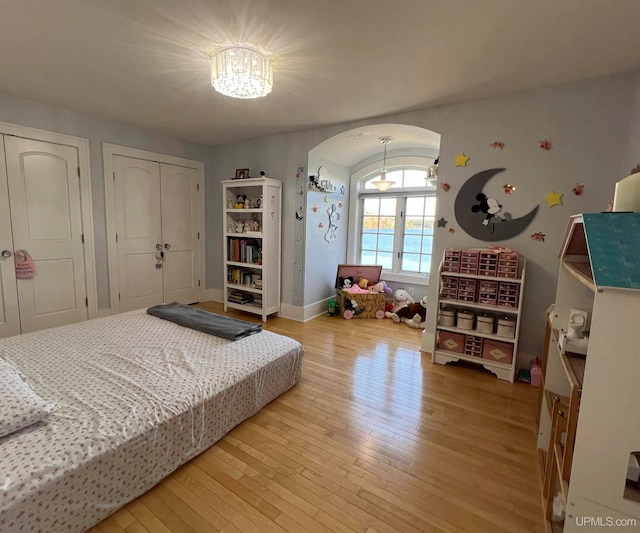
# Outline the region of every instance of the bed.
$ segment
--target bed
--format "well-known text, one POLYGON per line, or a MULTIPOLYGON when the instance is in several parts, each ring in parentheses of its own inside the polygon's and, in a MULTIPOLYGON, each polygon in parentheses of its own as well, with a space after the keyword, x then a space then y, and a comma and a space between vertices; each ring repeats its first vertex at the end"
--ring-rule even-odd
POLYGON ((0 340, 0 360, 17 371, 35 394, 53 408, 47 418, 0 439, 0 531, 84 531, 128 502, 142 494, 181 465, 205 450, 236 426, 297 383, 301 376, 303 349, 296 340, 264 330, 234 342, 159 319, 140 310, 0 340))

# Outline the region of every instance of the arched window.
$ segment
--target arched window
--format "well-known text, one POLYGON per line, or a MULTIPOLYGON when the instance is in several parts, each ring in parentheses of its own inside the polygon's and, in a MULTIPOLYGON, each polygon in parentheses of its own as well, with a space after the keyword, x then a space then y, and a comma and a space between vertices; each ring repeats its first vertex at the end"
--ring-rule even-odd
POLYGON ((385 279, 418 283, 426 283, 430 272, 436 198, 436 183, 427 180, 427 168, 434 160, 422 157, 420 163, 416 163, 416 158, 407 158, 407 164, 401 164, 400 157, 386 173, 386 180, 395 182, 385 193, 377 189, 373 182, 380 179, 380 167, 373 173, 362 172, 357 180, 357 201, 356 210, 358 214, 357 235, 353 236, 353 252, 357 263, 382 265, 385 279))

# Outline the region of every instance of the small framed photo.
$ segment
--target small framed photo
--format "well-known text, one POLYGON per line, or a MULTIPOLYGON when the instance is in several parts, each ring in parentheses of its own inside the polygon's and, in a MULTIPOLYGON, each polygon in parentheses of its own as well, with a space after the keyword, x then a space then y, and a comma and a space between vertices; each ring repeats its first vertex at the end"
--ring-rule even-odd
POLYGON ((249 178, 249 169, 236 169, 235 176, 234 180, 235 179, 244 179, 249 178))

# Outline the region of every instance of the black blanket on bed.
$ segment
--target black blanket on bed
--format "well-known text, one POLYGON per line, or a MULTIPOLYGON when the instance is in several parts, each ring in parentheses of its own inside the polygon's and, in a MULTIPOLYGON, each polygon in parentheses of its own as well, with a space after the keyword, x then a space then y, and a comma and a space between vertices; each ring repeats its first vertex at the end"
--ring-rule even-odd
POLYGON ((171 321, 180 325, 186 327, 234 341, 255 333, 262 331, 262 325, 258 323, 254 323, 220 315, 187 305, 174 302, 173 303, 157 305, 147 309, 148 314, 167 320, 171 321))

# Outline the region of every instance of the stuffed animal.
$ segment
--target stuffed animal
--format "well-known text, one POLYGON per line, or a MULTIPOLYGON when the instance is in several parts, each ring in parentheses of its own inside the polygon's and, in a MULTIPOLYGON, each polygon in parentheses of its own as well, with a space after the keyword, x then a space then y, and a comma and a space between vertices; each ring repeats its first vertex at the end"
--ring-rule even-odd
POLYGON ((356 300, 348 298, 344 298, 344 307, 345 311, 351 311, 354 317, 360 314, 365 310, 366 306, 358 306, 358 302, 356 300))
POLYGON ((350 289, 353 285, 354 283, 354 279, 351 275, 347 277, 339 277, 339 286, 342 290, 346 290, 350 289))
POLYGON ((369 282, 369 280, 365 278, 361 278, 358 282, 357 285, 362 289, 367 289, 369 282))
POLYGON ((381 280, 377 283, 369 287, 368 288, 370 292, 375 293, 384 293, 390 295, 391 295, 392 291, 392 290, 386 283, 386 282, 381 280))
POLYGON ((346 289, 346 292, 350 294, 367 294, 370 292, 366 289, 361 288, 361 286, 356 284, 357 285, 354 285, 348 289, 346 289))
POLYGON ((236 203, 234 204, 234 208, 244 208, 244 205, 246 201, 246 195, 239 194, 236 199, 236 203))
POLYGON ((397 323, 406 323, 409 327, 418 329, 425 327, 427 304, 427 296, 425 296, 417 303, 413 303, 406 306, 391 314, 391 318, 397 323))
POLYGON ((407 291, 403 289, 397 289, 394 293, 393 303, 393 308, 391 312, 387 311, 385 313, 385 318, 392 318, 392 315, 402 308, 415 303, 415 301, 411 295, 407 291))

